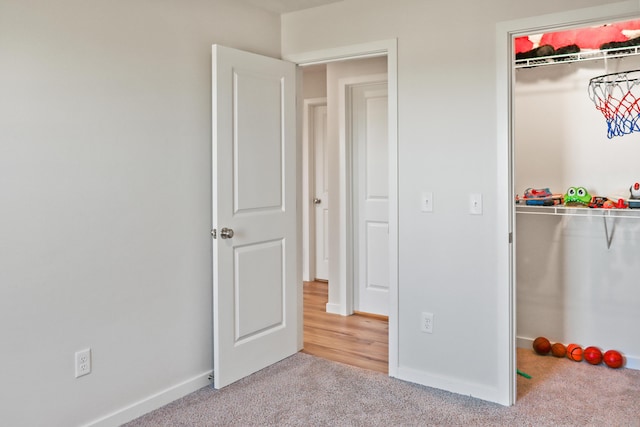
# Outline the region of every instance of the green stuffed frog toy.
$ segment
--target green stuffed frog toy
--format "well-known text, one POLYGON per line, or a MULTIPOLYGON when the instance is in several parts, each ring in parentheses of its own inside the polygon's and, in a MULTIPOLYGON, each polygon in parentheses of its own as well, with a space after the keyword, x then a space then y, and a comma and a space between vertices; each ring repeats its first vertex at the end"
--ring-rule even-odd
POLYGON ((583 187, 570 187, 564 196, 564 204, 571 204, 588 205, 592 198, 588 191, 583 187))

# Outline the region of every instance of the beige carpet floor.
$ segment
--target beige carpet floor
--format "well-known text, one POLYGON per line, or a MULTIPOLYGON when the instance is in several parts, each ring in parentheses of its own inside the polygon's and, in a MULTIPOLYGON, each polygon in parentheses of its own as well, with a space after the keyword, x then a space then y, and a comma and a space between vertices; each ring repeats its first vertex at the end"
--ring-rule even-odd
POLYGON ((518 349, 518 369, 532 376, 530 380, 518 375, 518 397, 516 405, 507 407, 468 397, 400 381, 382 374, 328 361, 300 353, 220 390, 206 387, 129 423, 126 427, 145 426, 434 426, 611 426, 633 427, 640 426, 640 371, 627 369, 611 369, 603 365, 596 366, 548 356, 539 356, 527 349, 518 349))

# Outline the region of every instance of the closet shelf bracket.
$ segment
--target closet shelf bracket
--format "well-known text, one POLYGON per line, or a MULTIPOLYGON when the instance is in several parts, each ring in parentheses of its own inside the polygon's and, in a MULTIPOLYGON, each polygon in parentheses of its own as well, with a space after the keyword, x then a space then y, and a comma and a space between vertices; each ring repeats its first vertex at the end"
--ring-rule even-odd
POLYGON ((611 249, 610 248, 615 232, 616 219, 614 216, 611 232, 609 235, 609 230, 607 220, 607 216, 603 216, 604 227, 605 229, 605 233, 607 245, 607 249, 611 249))

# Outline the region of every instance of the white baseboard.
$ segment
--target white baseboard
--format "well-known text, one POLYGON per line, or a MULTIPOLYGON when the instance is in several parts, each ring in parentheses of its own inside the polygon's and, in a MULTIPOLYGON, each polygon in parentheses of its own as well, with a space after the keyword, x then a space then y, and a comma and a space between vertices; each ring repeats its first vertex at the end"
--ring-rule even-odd
POLYGON ((503 396, 499 395, 499 390, 485 385, 471 382, 463 381, 457 378, 453 378, 431 374, 405 367, 398 367, 396 378, 401 380, 419 384, 426 384, 430 387, 480 399, 500 404, 504 406, 508 406, 509 402, 503 401, 503 396))
MULTIPOLYGON (((640 370, 640 357, 636 356, 624 355, 625 361, 624 369, 625 368, 637 370, 640 370)), ((521 348, 532 349, 533 339, 531 338, 516 337, 516 347, 521 348)), ((602 351, 605 352, 604 348, 602 351)))
POLYGON ((141 416, 189 394, 211 384, 209 378, 213 371, 208 371, 192 378, 161 391, 121 409, 91 422, 85 425, 85 427, 116 427, 133 420, 141 416))
POLYGON ((343 311, 341 306, 340 305, 340 304, 331 303, 327 303, 326 306, 326 311, 327 313, 343 315, 343 311))

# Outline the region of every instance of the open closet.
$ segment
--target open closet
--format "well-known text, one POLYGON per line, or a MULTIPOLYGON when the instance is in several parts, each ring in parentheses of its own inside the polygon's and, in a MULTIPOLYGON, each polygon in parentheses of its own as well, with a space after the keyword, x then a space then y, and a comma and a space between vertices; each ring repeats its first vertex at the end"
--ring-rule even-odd
MULTIPOLYGON (((603 75, 640 70, 640 51, 629 42, 627 48, 572 50, 568 53, 545 57, 535 56, 515 61, 513 102, 514 122, 513 154, 514 158, 514 188, 520 201, 516 204, 516 268, 517 346, 530 348, 534 337, 546 335, 551 341, 620 350, 626 357, 626 367, 640 370, 640 342, 636 328, 640 321, 640 209, 611 209, 580 207, 526 205, 522 199, 526 189, 545 190, 564 196, 571 187, 587 189, 589 196, 601 196, 616 202, 630 199, 630 187, 640 180, 640 131, 614 136, 609 135, 605 116, 597 110, 589 90, 590 79, 603 75)), ((630 41, 640 35, 638 21, 626 23, 615 23, 582 30, 598 38, 596 30, 609 33, 603 37, 612 37, 614 27, 630 41)), ((640 97, 640 71, 623 84, 630 96, 640 97)), ((529 36, 532 52, 544 40, 542 35, 529 36)))

